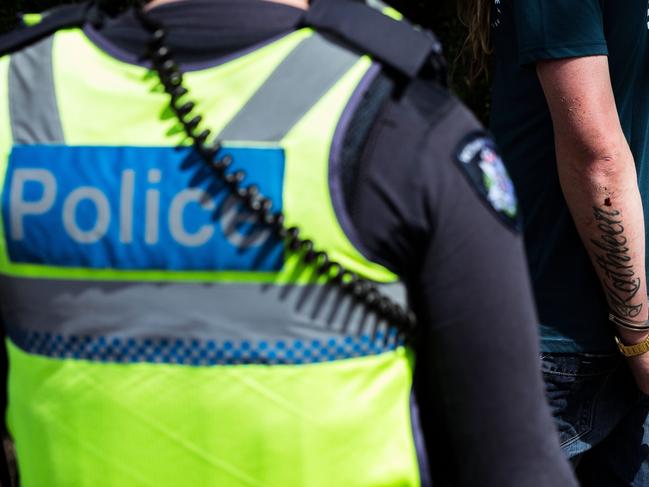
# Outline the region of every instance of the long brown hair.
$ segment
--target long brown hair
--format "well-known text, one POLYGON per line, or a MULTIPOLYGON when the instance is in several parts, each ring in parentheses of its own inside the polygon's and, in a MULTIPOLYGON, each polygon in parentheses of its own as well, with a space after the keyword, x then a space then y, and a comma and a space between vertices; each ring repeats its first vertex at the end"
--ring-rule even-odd
POLYGON ((469 78, 470 82, 475 81, 480 75, 488 73, 488 69, 489 57, 492 51, 490 40, 491 6, 492 0, 458 0, 458 15, 461 22, 468 30, 468 32, 461 54, 468 66, 469 78))

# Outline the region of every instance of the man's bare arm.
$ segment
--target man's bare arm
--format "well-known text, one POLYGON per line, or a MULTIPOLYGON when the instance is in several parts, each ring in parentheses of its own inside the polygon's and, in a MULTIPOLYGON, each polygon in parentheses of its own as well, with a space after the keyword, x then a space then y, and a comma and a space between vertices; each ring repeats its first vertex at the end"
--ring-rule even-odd
MULTIPOLYGON (((609 308, 614 314, 631 321, 645 321, 648 316, 645 275, 645 243, 644 220, 633 157, 621 128, 611 85, 607 56, 592 56, 539 62, 536 69, 552 115, 559 177, 564 194, 578 231, 596 270, 607 298, 609 308)), ((649 353, 629 360, 638 383, 643 392, 649 392, 649 353)), ((628 344, 641 342, 648 335, 619 329, 622 340, 628 344)))

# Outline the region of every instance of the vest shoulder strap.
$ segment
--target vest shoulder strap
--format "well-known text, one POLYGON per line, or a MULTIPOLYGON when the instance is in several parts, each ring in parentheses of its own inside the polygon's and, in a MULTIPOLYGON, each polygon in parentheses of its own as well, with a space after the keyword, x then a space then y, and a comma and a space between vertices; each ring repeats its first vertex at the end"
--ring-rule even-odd
POLYGON ((90 19, 95 7, 91 1, 85 3, 65 5, 50 10, 45 14, 40 22, 32 26, 20 28, 7 34, 0 36, 0 56, 7 55, 22 49, 54 34, 57 30, 73 27, 81 26, 86 21, 90 19))
POLYGON ((318 0, 313 3, 305 15, 303 22, 307 26, 335 35, 353 47, 372 56, 386 66, 411 79, 417 78, 433 67, 437 78, 445 78, 445 63, 442 56, 442 45, 431 31, 417 29, 407 21, 393 19, 357 0, 318 0))

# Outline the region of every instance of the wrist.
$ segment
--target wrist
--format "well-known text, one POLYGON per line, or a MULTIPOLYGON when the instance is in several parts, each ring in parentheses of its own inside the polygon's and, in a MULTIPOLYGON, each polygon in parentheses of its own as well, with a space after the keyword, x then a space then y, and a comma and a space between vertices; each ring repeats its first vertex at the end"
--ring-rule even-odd
POLYGON ((649 333, 649 321, 646 316, 646 311, 633 318, 623 317, 613 312, 609 312, 608 318, 610 323, 618 330, 629 332, 630 337, 635 335, 633 334, 638 334, 649 333))
POLYGON ((646 353, 649 349, 649 320, 647 320, 647 311, 645 306, 642 313, 633 319, 623 318, 613 313, 609 313, 609 320, 614 326, 616 334, 615 340, 621 353, 628 357, 634 356, 646 353))
POLYGON ((649 337, 649 331, 640 332, 638 331, 630 331, 626 329, 616 326, 616 333, 620 340, 624 345, 634 345, 642 342, 649 337))

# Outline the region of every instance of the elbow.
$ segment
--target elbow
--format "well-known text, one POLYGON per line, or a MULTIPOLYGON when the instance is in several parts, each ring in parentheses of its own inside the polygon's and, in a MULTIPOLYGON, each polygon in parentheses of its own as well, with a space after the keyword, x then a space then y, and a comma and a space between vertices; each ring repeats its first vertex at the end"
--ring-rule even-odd
POLYGON ((602 181, 612 180, 628 175, 629 168, 633 166, 633 158, 624 139, 622 142, 605 137, 601 137, 594 142, 576 144, 572 145, 573 150, 566 150, 562 151, 557 146, 557 156, 560 172, 566 171, 580 178, 602 181))
POLYGON ((603 150, 591 154, 582 160, 580 164, 583 168, 583 174, 590 179, 605 180, 617 179, 627 172, 627 164, 629 161, 624 156, 621 150, 603 150))

